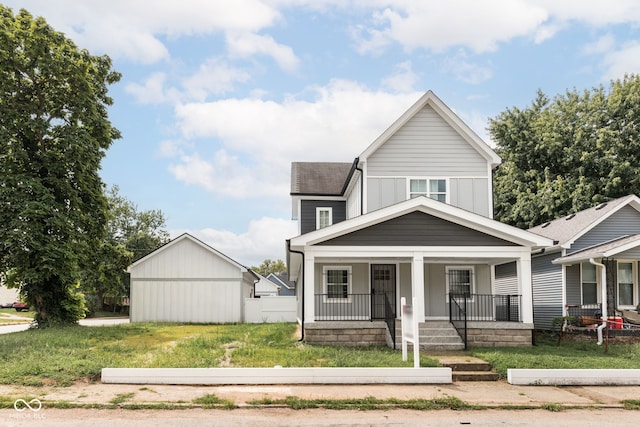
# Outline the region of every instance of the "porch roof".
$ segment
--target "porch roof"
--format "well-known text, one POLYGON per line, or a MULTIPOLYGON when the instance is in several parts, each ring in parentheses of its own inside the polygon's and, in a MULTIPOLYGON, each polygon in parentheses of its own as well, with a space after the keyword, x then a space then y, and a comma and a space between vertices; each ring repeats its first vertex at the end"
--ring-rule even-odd
POLYGON ((563 257, 558 258, 553 260, 552 263, 557 264, 569 264, 587 261, 592 258, 604 258, 614 256, 624 252, 628 250, 636 248, 640 246, 640 234, 635 234, 621 237, 617 239, 584 249, 563 257))

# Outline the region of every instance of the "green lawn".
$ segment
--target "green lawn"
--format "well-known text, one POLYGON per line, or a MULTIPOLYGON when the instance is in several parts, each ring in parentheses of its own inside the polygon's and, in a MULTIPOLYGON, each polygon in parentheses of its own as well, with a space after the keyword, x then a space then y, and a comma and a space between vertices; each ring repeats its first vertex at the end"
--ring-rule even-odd
MULTIPOLYGON (((76 381, 98 380, 102 367, 272 367, 278 365, 285 367, 345 367, 362 366, 373 367, 396 366, 413 366, 412 357, 406 362, 401 361, 401 353, 387 348, 361 348, 313 346, 298 342, 295 336, 296 324, 179 325, 171 324, 136 324, 95 327, 78 326, 58 329, 32 330, 4 335, 0 335, 0 384, 40 385, 45 384, 68 385, 76 381)), ((425 356, 421 360, 421 366, 438 366, 436 361, 425 356)))
POLYGON ((512 368, 543 369, 629 369, 640 369, 640 344, 611 344, 607 347, 597 345, 596 340, 582 341, 563 340, 559 346, 556 338, 540 337, 536 346, 525 348, 472 348, 469 353, 490 363, 503 379, 507 377, 507 369, 512 368))
MULTIPOLYGON (((103 367, 272 367, 278 365, 285 367, 366 367, 413 366, 411 355, 406 363, 401 361, 401 352, 385 348, 360 348, 307 345, 298 341, 295 335, 296 324, 179 325, 172 324, 134 324, 97 327, 78 326, 58 329, 32 330, 0 336, 0 384, 50 385, 69 385, 77 381, 98 381, 103 367)), ((507 368, 640 368, 640 345, 610 345, 607 352, 593 342, 585 343, 564 342, 558 347, 554 339, 530 348, 471 349, 468 353, 489 361, 505 377, 507 368)), ((423 355, 420 366, 438 366, 435 360, 423 355)))

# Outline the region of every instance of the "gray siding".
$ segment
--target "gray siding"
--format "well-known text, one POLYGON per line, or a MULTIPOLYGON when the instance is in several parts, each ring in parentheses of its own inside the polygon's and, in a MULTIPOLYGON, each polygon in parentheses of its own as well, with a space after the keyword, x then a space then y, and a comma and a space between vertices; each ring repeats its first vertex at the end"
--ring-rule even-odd
POLYGON ((332 246, 516 246, 512 243, 480 232, 449 221, 419 212, 413 212, 367 228, 343 235, 318 244, 332 246))
POLYGON ((503 295, 515 295, 519 294, 518 287, 517 266, 515 262, 495 266, 495 293, 503 295))
POLYGON ((367 200, 368 212, 370 212, 403 201, 407 199, 406 188, 406 178, 367 178, 367 200))
POLYGON ((419 176, 487 176, 487 161, 466 141, 434 110, 429 106, 425 106, 374 153, 368 159, 368 175, 373 176, 406 176, 410 175, 419 176))
POLYGON ((640 233, 640 213, 630 206, 625 206, 577 240, 567 252, 570 253, 592 246, 606 242, 622 236, 640 233))
POLYGON ((310 200, 301 200, 301 207, 300 217, 301 225, 301 234, 307 233, 316 229, 316 207, 332 207, 332 219, 334 224, 346 220, 346 201, 310 200))
POLYGON ((562 276, 562 267, 551 263, 552 260, 559 257, 559 253, 551 253, 538 256, 532 258, 532 274, 534 317, 534 325, 536 329, 550 329, 554 318, 562 316, 563 312, 563 304, 562 295, 563 291, 562 276))
POLYGON ((574 264, 566 267, 565 271, 566 277, 566 304, 581 304, 581 282, 580 284, 581 273, 580 264, 574 264))

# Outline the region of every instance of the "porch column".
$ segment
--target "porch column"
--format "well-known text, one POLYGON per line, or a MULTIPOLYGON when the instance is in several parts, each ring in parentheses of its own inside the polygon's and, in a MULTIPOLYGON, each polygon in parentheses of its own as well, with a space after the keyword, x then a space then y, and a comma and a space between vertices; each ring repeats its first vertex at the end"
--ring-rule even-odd
POLYGON ((521 305, 522 323, 533 323, 533 307, 532 286, 531 255, 529 251, 521 253, 520 257, 516 263, 519 287, 519 291, 521 296, 521 305))
POLYGON ((304 316, 303 323, 311 323, 315 321, 315 285, 314 281, 315 275, 315 259, 313 256, 306 254, 304 262, 304 280, 303 284, 304 288, 304 316))
POLYGON ((412 262, 412 297, 416 299, 416 304, 413 308, 413 314, 418 322, 421 323, 425 321, 425 309, 424 305, 425 297, 424 264, 424 253, 415 253, 412 262))

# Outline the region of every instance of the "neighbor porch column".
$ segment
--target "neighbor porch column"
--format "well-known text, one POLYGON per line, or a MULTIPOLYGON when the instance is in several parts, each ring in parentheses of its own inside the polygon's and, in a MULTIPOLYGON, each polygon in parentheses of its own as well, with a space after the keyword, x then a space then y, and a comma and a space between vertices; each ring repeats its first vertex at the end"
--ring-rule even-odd
POLYGON ((314 281, 315 277, 315 258, 311 255, 306 254, 304 262, 304 314, 304 323, 311 323, 315 321, 315 285, 314 281))
MULTIPOLYGON (((420 253, 415 253, 412 262, 412 296, 417 301, 413 309, 413 314, 419 323, 425 322, 425 295, 424 264, 424 254, 420 253)), ((412 306, 413 302, 411 302, 412 306)))
POLYGON ((521 305, 522 323, 533 323, 533 308, 532 285, 531 256, 530 251, 522 252, 519 259, 516 263, 519 288, 519 292, 521 296, 521 305))

